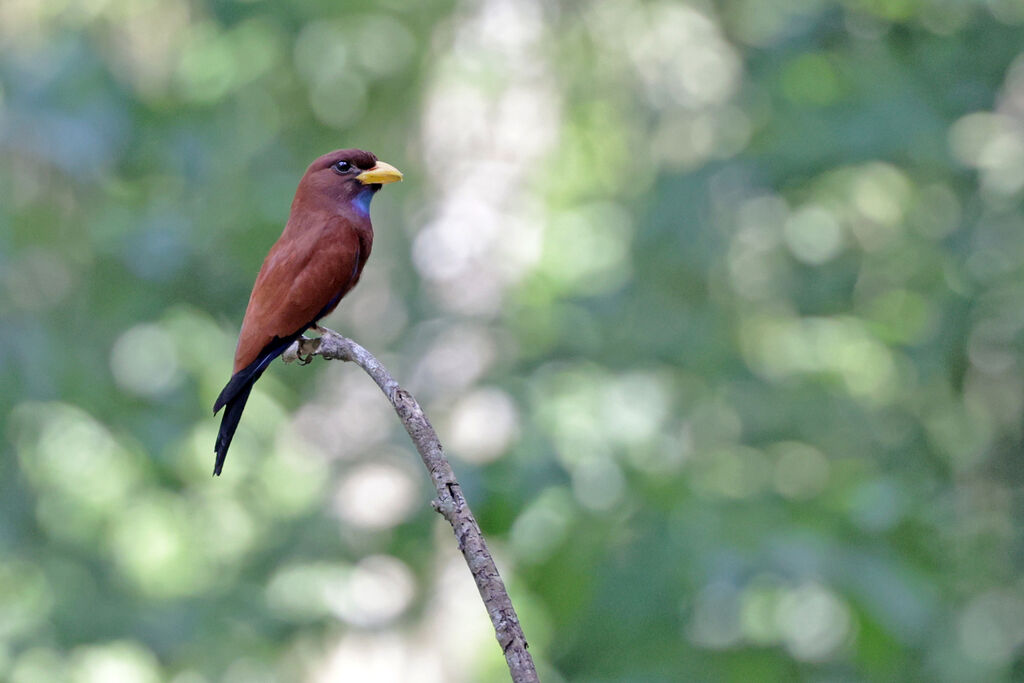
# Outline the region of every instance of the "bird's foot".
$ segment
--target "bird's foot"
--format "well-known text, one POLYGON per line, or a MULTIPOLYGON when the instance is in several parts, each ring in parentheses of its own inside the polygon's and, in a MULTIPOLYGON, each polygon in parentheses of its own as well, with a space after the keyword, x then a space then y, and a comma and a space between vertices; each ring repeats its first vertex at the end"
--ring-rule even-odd
POLYGON ((315 355, 319 351, 320 343, 320 338, 309 338, 303 337, 298 340, 298 347, 296 355, 301 365, 304 366, 311 363, 315 355))
POLYGON ((299 337, 282 355, 284 362, 289 363, 298 361, 300 365, 305 366, 311 363, 314 357, 319 352, 320 338, 315 338, 299 337))

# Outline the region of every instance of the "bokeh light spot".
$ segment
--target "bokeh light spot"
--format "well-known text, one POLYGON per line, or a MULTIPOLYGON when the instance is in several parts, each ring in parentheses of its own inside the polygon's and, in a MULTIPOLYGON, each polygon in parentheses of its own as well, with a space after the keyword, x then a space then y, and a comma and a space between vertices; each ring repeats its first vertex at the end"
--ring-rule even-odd
POLYGON ((139 643, 131 641, 118 641, 110 643, 80 647, 73 651, 70 660, 70 683, 158 683, 162 680, 159 663, 155 655, 139 643))
POLYGON ((523 510, 513 524, 510 534, 512 547, 517 557, 528 562, 542 562, 566 539, 575 515, 576 506, 569 492, 563 487, 552 487, 547 489, 523 510))
POLYGON ((966 609, 961 615, 958 625, 959 641, 965 652, 975 660, 989 664, 1004 665, 1009 663, 1024 642, 1024 599, 1016 593, 1006 590, 985 592, 971 600, 966 609))
POLYGON ((780 599, 777 609, 777 617, 787 650, 798 659, 806 661, 823 661, 832 657, 853 635, 853 622, 849 609, 840 597, 824 586, 812 583, 806 584, 788 592, 780 599))
POLYGON ((412 573, 406 565, 395 557, 384 555, 376 555, 365 558, 355 565, 344 584, 328 584, 324 597, 331 612, 347 622, 360 627, 379 627, 401 615, 408 607, 415 596, 416 591, 415 580, 412 573))
POLYGON ((480 463, 490 462, 500 457, 517 437, 519 430, 518 410, 513 400, 504 392, 496 388, 481 388, 463 397, 454 407, 451 416, 450 443, 453 450, 457 455, 471 462, 480 463))
POLYGON ((788 247, 796 258, 811 265, 820 265, 832 259, 841 252, 843 245, 843 234, 839 223, 830 211, 818 206, 805 206, 794 211, 785 224, 783 233, 788 247))
POLYGON ((823 491, 828 482, 830 466, 827 459, 821 452, 812 446, 798 442, 786 442, 773 445, 771 451, 776 458, 774 477, 775 489, 784 496, 795 499, 804 499, 814 497, 823 491))
POLYGON ((403 467, 379 462, 372 462, 353 467, 344 477, 335 493, 333 507, 344 523, 361 528, 378 530, 390 528, 406 519, 417 507, 417 495, 419 491, 416 480, 403 467))
POLYGON ((112 347, 110 358, 111 371, 116 382, 123 390, 146 397, 158 396, 172 389, 180 383, 181 377, 176 346, 172 337, 158 325, 142 324, 131 328, 120 335, 112 347))

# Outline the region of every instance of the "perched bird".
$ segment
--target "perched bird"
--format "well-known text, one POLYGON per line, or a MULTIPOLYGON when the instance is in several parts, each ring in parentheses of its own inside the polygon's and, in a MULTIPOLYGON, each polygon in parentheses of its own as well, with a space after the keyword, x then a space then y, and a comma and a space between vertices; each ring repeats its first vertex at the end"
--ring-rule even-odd
POLYGON ((369 212, 370 201, 383 184, 399 181, 404 177, 396 168, 379 160, 370 152, 346 148, 323 155, 309 166, 299 183, 284 232, 269 252, 258 274, 244 317, 235 354, 233 375, 215 402, 214 413, 226 407, 216 442, 214 475, 221 474, 226 454, 253 386, 269 364, 306 331, 335 309, 342 297, 356 285, 372 247, 373 233, 369 212))

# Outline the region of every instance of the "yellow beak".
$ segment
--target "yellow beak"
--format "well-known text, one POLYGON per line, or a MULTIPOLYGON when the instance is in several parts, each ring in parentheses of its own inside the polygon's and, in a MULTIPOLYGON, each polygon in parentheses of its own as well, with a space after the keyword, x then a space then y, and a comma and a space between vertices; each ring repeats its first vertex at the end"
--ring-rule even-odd
POLYGON ((403 180, 403 174, 395 167, 383 161, 378 161, 374 167, 359 174, 356 179, 364 184, 386 184, 403 180))

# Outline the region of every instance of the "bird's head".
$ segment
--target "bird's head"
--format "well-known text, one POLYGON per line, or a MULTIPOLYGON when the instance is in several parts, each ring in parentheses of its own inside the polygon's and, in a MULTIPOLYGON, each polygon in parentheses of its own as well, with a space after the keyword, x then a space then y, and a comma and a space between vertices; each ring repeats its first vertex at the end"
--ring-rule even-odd
POLYGON ((338 203, 343 208, 350 206, 363 216, 368 215, 370 200, 383 184, 401 181, 404 175, 393 166, 379 160, 373 153, 356 149, 345 149, 331 152, 320 157, 310 165, 300 183, 297 197, 311 195, 338 203))

